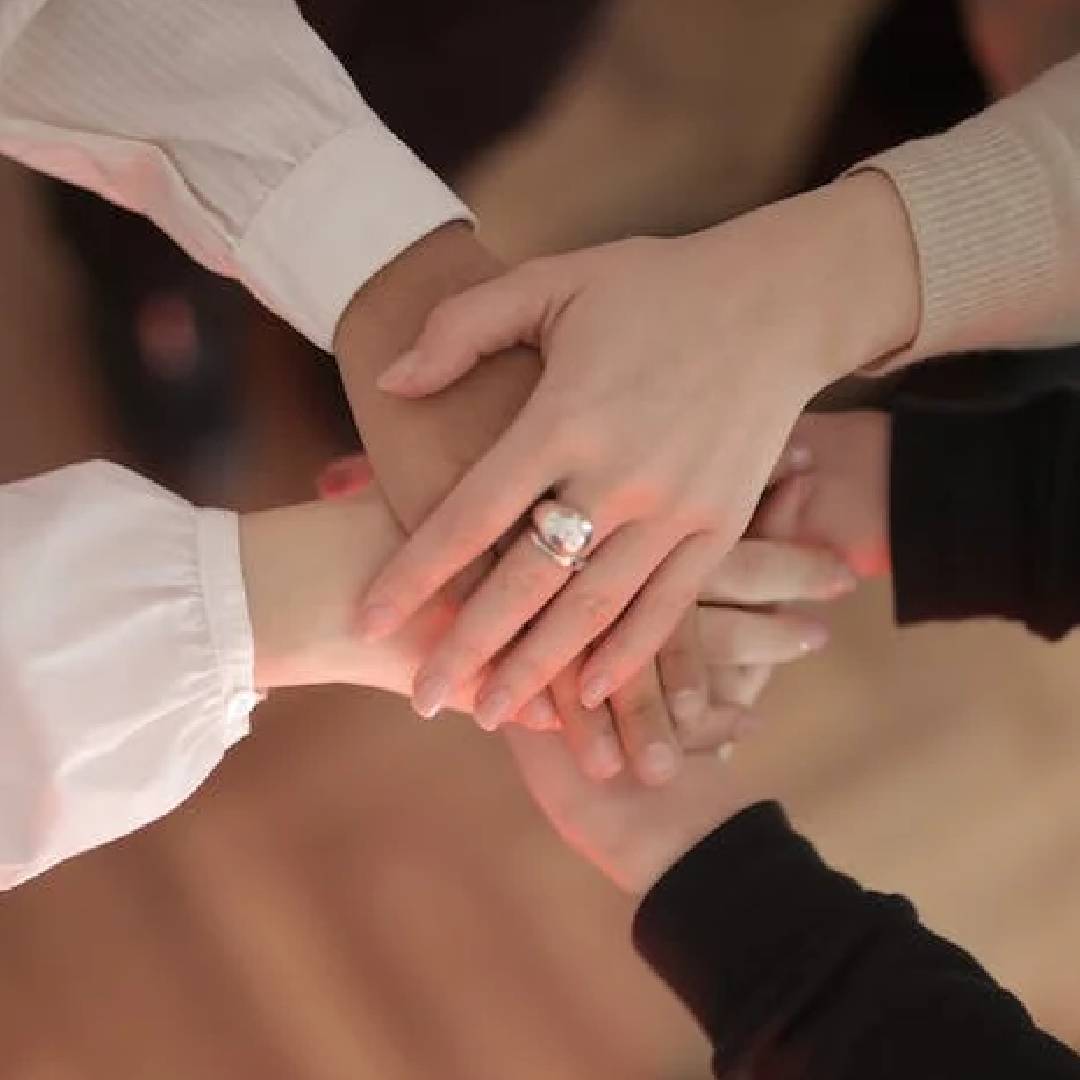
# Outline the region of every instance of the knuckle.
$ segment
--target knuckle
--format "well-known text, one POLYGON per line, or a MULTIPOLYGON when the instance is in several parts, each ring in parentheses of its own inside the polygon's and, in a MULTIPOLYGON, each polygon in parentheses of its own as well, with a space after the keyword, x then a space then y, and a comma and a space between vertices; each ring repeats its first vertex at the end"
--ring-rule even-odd
POLYGON ((590 633, 594 634, 607 628, 620 615, 621 607, 612 595, 605 590, 583 588, 577 592, 574 598, 576 612, 581 622, 590 633))
POLYGON ((581 409, 581 402, 572 387, 552 386, 537 396, 536 412, 545 429, 545 452, 564 464, 571 474, 591 468, 596 463, 604 460, 605 438, 592 422, 587 422, 581 409))
POLYGON ((717 524, 717 510, 705 500, 687 491, 673 500, 667 513, 671 524, 684 534, 689 534, 709 529, 717 524))

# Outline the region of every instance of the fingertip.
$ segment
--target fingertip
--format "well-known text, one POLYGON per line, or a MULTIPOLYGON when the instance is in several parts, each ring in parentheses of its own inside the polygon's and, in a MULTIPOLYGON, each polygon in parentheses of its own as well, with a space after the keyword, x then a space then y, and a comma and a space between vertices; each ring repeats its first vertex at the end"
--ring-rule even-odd
POLYGON ((602 782, 612 779, 622 771, 625 759, 618 741, 613 734, 604 734, 595 738, 582 756, 582 767, 585 774, 589 779, 602 782))
POLYGON ((804 631, 799 644, 801 651, 808 654, 819 651, 825 647, 828 643, 830 635, 827 627, 819 623, 809 623, 804 631))
POLYGON ((449 682, 442 676, 433 674, 423 676, 417 679, 413 689, 412 704, 414 709, 421 717, 429 719, 435 717, 445 705, 450 695, 451 689, 449 682))
POLYGON ((542 694, 535 698, 523 709, 519 715, 520 722, 530 730, 541 732, 549 732, 559 730, 561 726, 554 706, 546 694, 542 694))
POLYGON ((605 700, 609 697, 613 690, 612 680, 605 674, 583 676, 580 692, 580 702, 585 709, 595 709, 601 706, 605 700))
POLYGON ((827 589, 829 599, 838 599, 851 593, 856 589, 859 583, 859 578, 855 572, 844 563, 840 563, 832 573, 827 589))

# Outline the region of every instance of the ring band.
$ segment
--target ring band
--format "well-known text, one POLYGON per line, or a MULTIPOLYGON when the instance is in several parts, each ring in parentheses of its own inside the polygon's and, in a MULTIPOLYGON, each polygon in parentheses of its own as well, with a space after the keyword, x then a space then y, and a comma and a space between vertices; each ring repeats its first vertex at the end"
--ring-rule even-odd
POLYGON ((542 500, 532 508, 529 534, 535 546, 563 568, 579 571, 584 567, 594 530, 593 523, 587 516, 571 507, 551 500, 542 500))

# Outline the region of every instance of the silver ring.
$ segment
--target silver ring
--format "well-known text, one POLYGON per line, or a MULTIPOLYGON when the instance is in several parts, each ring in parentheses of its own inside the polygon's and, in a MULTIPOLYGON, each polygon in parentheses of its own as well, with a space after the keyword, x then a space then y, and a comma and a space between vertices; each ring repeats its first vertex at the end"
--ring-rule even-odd
POLYGON ((532 508, 529 534, 535 546, 563 568, 579 571, 584 567, 594 530, 593 523, 587 516, 571 507, 551 500, 542 500, 532 508))

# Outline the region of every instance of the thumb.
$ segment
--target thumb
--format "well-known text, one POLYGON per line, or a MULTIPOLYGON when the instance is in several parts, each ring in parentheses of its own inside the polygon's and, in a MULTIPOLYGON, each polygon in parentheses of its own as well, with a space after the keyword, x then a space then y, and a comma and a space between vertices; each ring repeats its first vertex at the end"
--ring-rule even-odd
POLYGON ((482 358, 519 344, 538 344, 547 315, 558 302, 557 276, 549 272, 540 260, 534 260, 444 301, 432 310, 415 345, 391 364, 378 379, 377 384, 384 392, 405 397, 424 397, 442 390, 468 373, 482 358))

